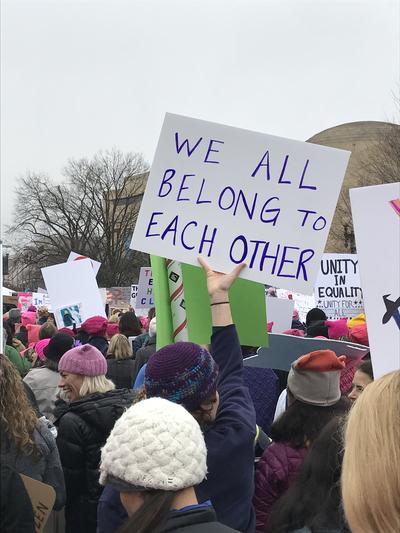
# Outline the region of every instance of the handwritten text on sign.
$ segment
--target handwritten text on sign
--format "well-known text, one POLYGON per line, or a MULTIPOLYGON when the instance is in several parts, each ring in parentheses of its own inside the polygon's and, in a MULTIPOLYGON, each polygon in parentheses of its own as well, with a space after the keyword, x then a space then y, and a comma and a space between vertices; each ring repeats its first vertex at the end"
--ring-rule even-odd
POLYGON ((197 265, 197 256, 201 254, 207 258, 214 269, 225 272, 242 262, 248 263, 243 275, 248 279, 305 292, 312 292, 319 265, 349 157, 349 152, 271 136, 180 116, 167 114, 164 123, 132 241, 131 248, 197 265))
POLYGON ((136 298, 136 309, 142 309, 154 307, 153 284, 152 271, 150 267, 141 267, 136 298))

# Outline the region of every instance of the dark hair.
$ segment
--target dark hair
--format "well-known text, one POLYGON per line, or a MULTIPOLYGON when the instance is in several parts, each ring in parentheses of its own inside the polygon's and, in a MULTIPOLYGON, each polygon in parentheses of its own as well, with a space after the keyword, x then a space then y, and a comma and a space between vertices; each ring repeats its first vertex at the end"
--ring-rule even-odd
POLYGON ((41 325, 41 326, 39 330, 39 340, 42 340, 47 338, 51 338, 57 333, 57 329, 53 323, 48 321, 41 325))
POLYGON ((6 345, 11 346, 13 346, 13 334, 12 329, 10 325, 7 321, 3 321, 3 328, 7 334, 6 345))
POLYGON ((343 456, 343 443, 342 439, 344 418, 336 416, 325 426, 311 448, 307 455, 296 479, 285 494, 279 499, 272 509, 267 525, 269 531, 276 533, 286 533, 308 526, 312 531, 316 528, 327 528, 336 530, 345 531, 345 527, 341 503, 340 479, 343 456))
POLYGON ((369 376, 371 380, 374 380, 374 376, 373 371, 372 364, 371 360, 365 360, 361 362, 361 363, 357 368, 357 370, 362 372, 369 376))
POLYGON ((49 359, 45 357, 43 366, 44 366, 51 370, 58 372, 58 361, 50 359, 49 359))
POLYGON ((148 318, 150 322, 156 315, 156 311, 155 307, 153 307, 149 309, 148 314, 148 318))
POLYGON ((296 448, 300 448, 305 446, 306 441, 313 443, 325 425, 335 416, 346 414, 352 404, 346 396, 342 396, 333 406, 316 406, 304 403, 298 400, 294 401, 278 419, 273 424, 270 429, 269 435, 274 442, 285 442, 296 448))
POLYGON ((329 335, 328 328, 325 323, 325 320, 316 320, 318 321, 314 321, 307 325, 306 330, 306 336, 314 338, 314 337, 321 336, 328 338, 329 335))
POLYGON ((141 324, 135 313, 130 311, 125 313, 120 317, 119 324, 119 332, 127 337, 140 335, 142 332, 141 324))
POLYGON ((319 321, 323 321, 327 320, 327 317, 325 313, 322 309, 318 308, 314 308, 310 310, 309 310, 306 316, 306 326, 308 327, 312 322, 319 321))
POLYGON ((143 505, 130 517, 118 531, 118 533, 161 533, 164 527, 171 509, 173 501, 177 493, 169 491, 154 490, 145 493, 143 505))

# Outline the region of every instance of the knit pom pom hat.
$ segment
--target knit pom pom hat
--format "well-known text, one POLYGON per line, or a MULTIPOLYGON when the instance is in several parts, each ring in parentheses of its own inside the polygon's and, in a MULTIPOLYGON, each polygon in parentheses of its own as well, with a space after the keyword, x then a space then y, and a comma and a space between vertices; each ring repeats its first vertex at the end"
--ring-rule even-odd
POLYGON ((152 355, 147 364, 145 372, 145 386, 147 397, 161 397, 183 405, 190 411, 197 409, 201 403, 208 399, 217 386, 218 366, 207 350, 196 344, 188 342, 179 342, 167 346, 152 355))
POLYGON ((197 422, 184 407, 160 398, 153 398, 135 403, 118 419, 101 452, 100 481, 102 485, 110 484, 119 491, 154 490, 177 491, 197 485, 203 481, 207 473, 206 458, 206 448, 203 435, 197 422))
POLYGON ((106 375, 107 371, 107 363, 103 355, 98 349, 91 345, 86 344, 69 350, 62 356, 58 364, 58 368, 59 372, 65 372, 87 376, 95 376, 106 375))
POLYGON ((36 312, 28 311, 26 311, 21 314, 21 319, 22 325, 26 327, 29 324, 35 324, 36 322, 36 312))
POLYGON ((304 355, 298 359, 293 363, 289 373, 287 385, 289 390, 296 399, 308 404, 320 406, 330 406, 335 404, 341 397, 340 382, 341 371, 346 367, 346 356, 342 356, 338 357, 332 350, 318 350, 304 355))
POLYGON ((84 321, 81 326, 80 330, 84 331, 90 335, 97 335, 104 336, 106 335, 107 325, 108 323, 106 318, 101 316, 93 316, 84 321))

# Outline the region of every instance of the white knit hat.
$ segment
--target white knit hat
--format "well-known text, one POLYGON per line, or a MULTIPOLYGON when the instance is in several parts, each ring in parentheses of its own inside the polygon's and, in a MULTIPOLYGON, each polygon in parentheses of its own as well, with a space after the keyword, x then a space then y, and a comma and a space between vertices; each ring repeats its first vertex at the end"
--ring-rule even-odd
POLYGON ((100 481, 102 485, 110 484, 121 491, 152 489, 175 491, 197 485, 203 481, 207 472, 206 457, 207 453, 203 435, 197 422, 184 407, 161 398, 152 398, 135 403, 117 421, 102 451, 100 470, 100 481))

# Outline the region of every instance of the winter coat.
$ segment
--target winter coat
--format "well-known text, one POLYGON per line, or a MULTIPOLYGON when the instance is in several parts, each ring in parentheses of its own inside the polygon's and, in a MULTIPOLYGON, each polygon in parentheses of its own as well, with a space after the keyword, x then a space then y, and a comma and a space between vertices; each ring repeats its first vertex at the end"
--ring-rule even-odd
POLYGON ((136 353, 135 359, 134 376, 134 381, 143 365, 147 363, 150 358, 156 351, 156 336, 151 336, 153 337, 149 337, 145 345, 139 349, 136 353))
POLYGON ((91 336, 88 341, 88 345, 89 344, 95 347, 106 357, 106 356, 108 352, 109 344, 107 340, 104 336, 91 336))
POLYGON ((39 451, 39 456, 37 457, 19 452, 13 442, 8 438, 3 430, 1 432, 1 463, 6 464, 20 473, 52 486, 56 493, 56 498, 54 506, 55 511, 61 509, 65 504, 66 495, 63 472, 61 465, 60 458, 54 437, 43 420, 39 419, 34 434, 34 439, 39 451))
MULTIPOLYGON (((212 346, 212 354, 219 367, 219 376, 218 389, 220 402, 215 422, 204 433, 208 454, 207 460, 208 472, 207 479, 195 488, 199 502, 211 501, 220 522, 241 532, 254 533, 255 527, 255 516, 252 504, 254 488, 254 443, 256 432, 256 419, 254 407, 248 390, 243 381, 243 359, 237 334, 234 324, 224 327, 214 328, 211 342, 212 346)), ((121 524, 120 516, 124 513, 122 505, 111 486, 106 488, 99 504, 99 533, 114 533, 121 524)))
POLYGON ((267 521, 272 507, 275 503, 286 491, 297 475, 305 458, 307 451, 305 448, 295 448, 286 443, 279 443, 273 442, 265 451, 257 466, 255 484, 255 492, 253 501, 256 513, 256 532, 261 533, 265 531, 265 524, 267 521))
POLYGON ((98 482, 101 451, 116 421, 132 403, 134 395, 133 391, 125 389, 121 390, 117 389, 104 393, 96 393, 70 403, 57 405, 55 413, 56 419, 55 424, 58 428, 57 443, 64 472, 67 492, 66 516, 66 533, 95 533, 97 524, 96 516, 98 500, 103 489, 98 482))
POLYGON ((191 506, 177 511, 172 511, 165 525, 162 529, 162 533, 169 533, 173 532, 186 533, 231 533, 237 531, 218 522, 215 512, 211 506, 191 506))
POLYGON ((133 358, 123 359, 116 359, 111 356, 107 356, 107 366, 108 368, 106 377, 112 381, 115 385, 117 389, 121 389, 126 388, 132 389, 135 378, 134 370, 135 368, 135 362, 133 358))
POLYGON ((53 422, 55 418, 53 413, 55 408, 55 401, 60 390, 58 386, 60 381, 60 376, 58 372, 45 367, 38 367, 30 370, 23 380, 30 388, 35 396, 38 407, 41 413, 52 422, 53 422))
POLYGON ((20 476, 14 469, 7 465, 1 463, 0 492, 0 531, 3 533, 35 533, 34 516, 31 501, 20 476))
POLYGON ((30 361, 26 358, 20 355, 20 354, 13 346, 5 345, 4 349, 4 353, 17 369, 20 375, 23 377, 25 376, 32 366, 30 361))

